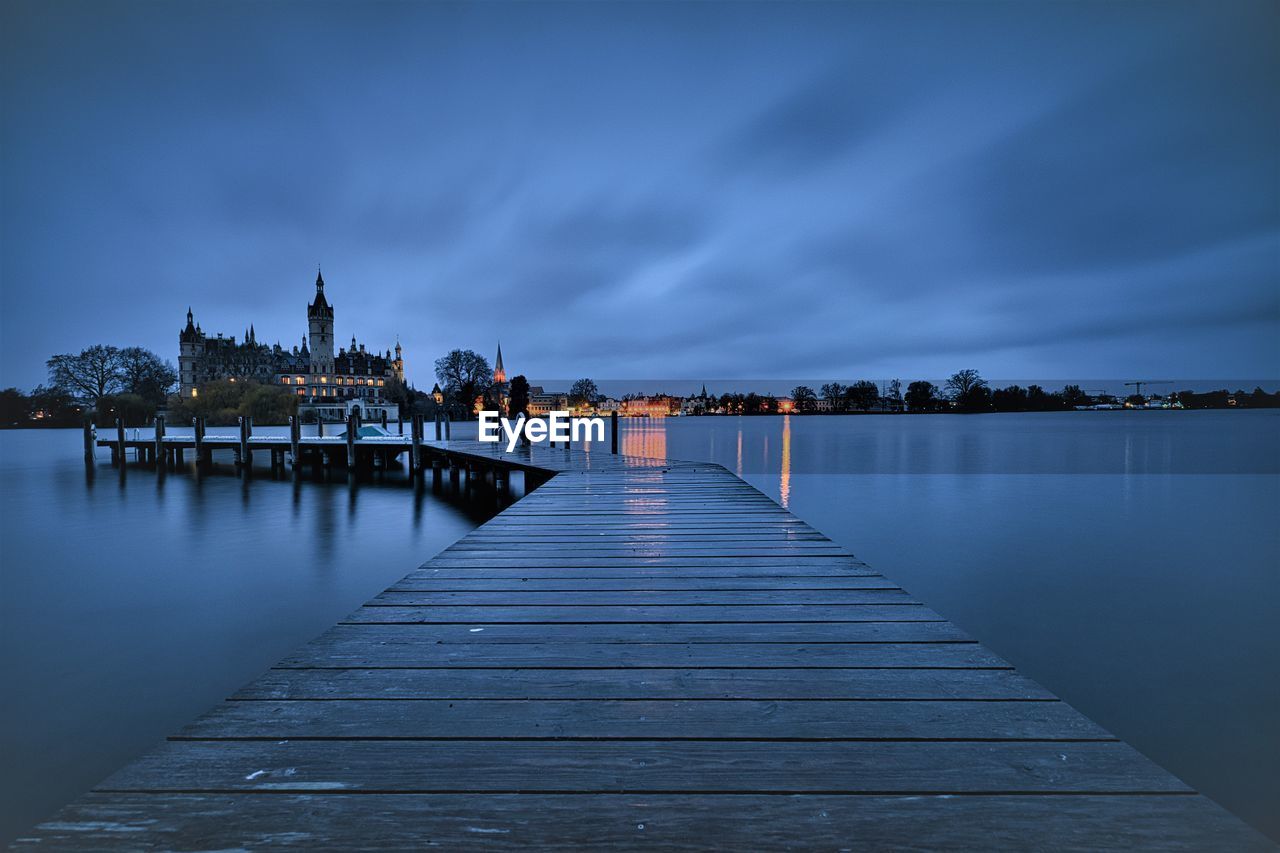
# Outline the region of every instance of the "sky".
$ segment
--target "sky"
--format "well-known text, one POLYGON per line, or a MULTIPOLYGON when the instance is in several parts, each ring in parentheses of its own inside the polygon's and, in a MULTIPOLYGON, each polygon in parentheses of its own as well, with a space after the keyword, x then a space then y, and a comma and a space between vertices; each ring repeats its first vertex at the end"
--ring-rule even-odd
POLYGON ((251 322, 260 341, 300 344, 317 266, 322 265, 340 343, 355 335, 373 350, 403 344, 411 382, 430 387, 434 358, 457 346, 491 356, 500 338, 509 374, 612 378, 733 377, 936 378, 968 366, 990 376, 1175 378, 1280 377, 1280 5, 1273 2, 564 4, 4 2, 0 49, 0 387, 44 382, 47 357, 98 343, 145 346, 174 361, 188 305, 205 331, 240 336, 251 322))

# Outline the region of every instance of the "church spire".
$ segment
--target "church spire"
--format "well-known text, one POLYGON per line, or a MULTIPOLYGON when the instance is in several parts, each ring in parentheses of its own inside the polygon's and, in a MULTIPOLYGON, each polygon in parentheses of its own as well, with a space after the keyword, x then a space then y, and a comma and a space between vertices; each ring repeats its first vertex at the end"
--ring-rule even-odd
POLYGON ((504 367, 500 342, 499 340, 496 355, 493 380, 495 384, 506 383, 506 373, 504 367))

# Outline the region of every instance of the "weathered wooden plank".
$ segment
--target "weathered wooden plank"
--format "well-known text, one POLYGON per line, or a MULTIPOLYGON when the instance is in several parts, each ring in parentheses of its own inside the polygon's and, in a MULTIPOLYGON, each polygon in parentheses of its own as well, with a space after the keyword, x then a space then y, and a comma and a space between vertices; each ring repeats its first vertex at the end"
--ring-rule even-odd
POLYGON ((475 591, 446 591, 389 589, 370 601, 380 605, 421 606, 484 606, 488 607, 583 606, 677 607, 684 606, 715 607, 768 606, 780 607, 821 606, 833 609, 856 605, 917 603, 902 590, 895 588, 803 591, 798 590, 698 591, 668 591, 646 592, 620 591, 560 591, 540 592, 531 590, 475 591))
POLYGON ((338 750, 331 743, 303 741, 170 741, 103 781, 97 791, 221 792, 237 791, 520 792, 762 792, 827 793, 1187 792, 1191 789, 1122 742, 782 742, 614 741, 602 742, 493 740, 489 741, 344 741, 338 750))
POLYGON ((343 621, 339 626, 371 630, 393 628, 399 632, 413 631, 416 643, 730 643, 746 644, 759 643, 904 643, 975 642, 951 623, 942 621, 803 623, 630 623, 621 625, 614 623, 425 623, 385 625, 367 621, 343 621))
POLYGON ((936 613, 916 603, 880 604, 814 605, 680 605, 524 606, 499 607, 491 606, 433 606, 367 605, 346 618, 346 622, 416 623, 420 622, 489 623, 562 623, 741 622, 943 621, 936 613))
POLYGON ((922 644, 799 644, 777 643, 718 644, 571 643, 545 644, 444 644, 403 631, 380 640, 342 630, 346 628, 396 628, 388 625, 341 625, 281 661, 280 667, 334 666, 367 668, 406 667, 528 667, 551 668, 616 667, 709 667, 793 668, 804 667, 939 668, 1008 667, 1007 663, 978 645, 958 643, 922 644))
POLYGON ((179 732, 178 739, 307 739, 330 738, 397 739, 631 739, 664 740, 806 739, 829 740, 893 739, 902 740, 1116 740, 1112 736, 1062 702, 903 702, 828 700, 541 700, 370 700, 226 702, 179 732))
POLYGON ((778 850, 789 849, 936 850, 1175 851, 1193 853, 1210 850, 1269 851, 1275 847, 1204 797, 1187 795, 1070 796, 696 795, 401 794, 381 795, 329 793, 281 794, 154 795, 92 794, 37 827, 38 840, 18 839, 17 850, 325 849, 460 849, 480 846, 492 850, 778 850))
POLYGON ((519 559, 454 559, 440 557, 423 566, 420 570, 483 569, 519 570, 526 569, 575 571, 590 568, 592 576, 600 576, 596 569, 604 569, 616 572, 623 571, 639 576, 643 569, 664 570, 673 575, 696 574, 703 577, 718 574, 724 576, 765 576, 817 574, 826 575, 844 572, 851 574, 877 574, 858 561, 843 557, 816 558, 696 558, 613 557, 606 560, 596 558, 533 558, 526 555, 519 559))
POLYGON ((469 698, 704 699, 730 698, 767 699, 831 699, 1053 701, 1052 693, 1011 669, 849 669, 815 668, 734 668, 692 669, 670 668, 626 669, 484 669, 452 668, 422 669, 273 669, 235 694, 236 699, 465 699, 469 698))
POLYGON ((498 574, 482 570, 442 573, 438 570, 412 573, 390 587, 390 591, 529 591, 550 592, 621 591, 654 593, 700 591, 707 593, 761 591, 790 592, 832 592, 855 590, 896 588, 881 575, 801 576, 704 577, 682 573, 678 574, 636 576, 630 572, 618 576, 598 577, 586 572, 550 576, 529 574, 524 568, 509 574, 498 574))

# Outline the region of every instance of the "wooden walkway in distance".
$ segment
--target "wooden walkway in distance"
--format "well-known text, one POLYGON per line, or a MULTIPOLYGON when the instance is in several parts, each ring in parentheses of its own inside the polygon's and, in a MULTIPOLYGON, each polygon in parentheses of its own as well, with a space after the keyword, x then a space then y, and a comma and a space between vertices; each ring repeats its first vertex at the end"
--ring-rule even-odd
MULTIPOLYGON (((911 596, 720 466, 537 449, 528 461, 562 472, 295 652, 222 704, 34 830, 16 846, 32 849, 485 848, 506 849, 1071 849, 1234 850, 1273 849, 1264 838, 1013 669, 911 596)), ((493 447, 452 442, 456 452, 492 455, 493 447)))

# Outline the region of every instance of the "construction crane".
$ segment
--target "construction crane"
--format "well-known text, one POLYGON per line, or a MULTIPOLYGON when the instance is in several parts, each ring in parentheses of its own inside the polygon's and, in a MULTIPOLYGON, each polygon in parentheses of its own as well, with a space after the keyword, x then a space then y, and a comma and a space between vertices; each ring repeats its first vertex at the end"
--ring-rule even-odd
POLYGON ((1135 394, 1142 397, 1142 387, 1145 385, 1172 384, 1172 381, 1164 380, 1143 380, 1140 381, 1122 383, 1126 386, 1135 386, 1135 394))

